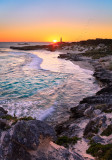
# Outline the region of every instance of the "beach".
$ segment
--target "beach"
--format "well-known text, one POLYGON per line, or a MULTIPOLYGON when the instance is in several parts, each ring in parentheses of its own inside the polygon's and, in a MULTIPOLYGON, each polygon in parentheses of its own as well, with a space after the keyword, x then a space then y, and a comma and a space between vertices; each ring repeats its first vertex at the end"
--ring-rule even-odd
MULTIPOLYGON (((13 118, 13 121, 20 121, 22 117, 27 116, 41 120, 53 127, 56 133, 57 139, 57 144, 60 145, 60 138, 72 139, 70 141, 73 141, 72 138, 75 137, 76 141, 75 144, 71 143, 65 144, 64 139, 61 145, 68 149, 71 154, 77 153, 83 157, 83 159, 91 160, 94 159, 93 153, 89 151, 93 144, 97 146, 97 142, 104 146, 108 145, 111 138, 107 137, 101 135, 107 128, 111 126, 111 113, 112 107, 111 85, 112 79, 111 74, 111 70, 106 69, 109 64, 108 59, 112 60, 107 56, 95 59, 89 56, 84 55, 89 54, 85 51, 89 50, 87 46, 81 51, 71 50, 68 45, 69 50, 63 48, 62 51, 59 47, 53 52, 47 50, 17 51, 16 52, 11 49, 10 54, 13 54, 15 56, 22 54, 22 57, 27 55, 29 57, 27 61, 25 60, 26 65, 22 65, 24 73, 27 73, 29 78, 29 73, 34 76, 36 83, 38 82, 38 79, 35 79, 35 76, 39 76, 41 81, 43 77, 45 81, 42 86, 48 82, 47 87, 49 87, 39 91, 36 93, 23 99, 17 106, 17 102, 15 103, 6 103, 7 101, 3 104, 1 102, 1 107, 7 110, 13 116, 20 118, 20 120, 17 120, 17 118, 13 118), (27 111, 27 107, 29 108, 27 111)), ((54 149, 57 146, 53 145, 54 149)), ((78 46, 79 50, 82 48, 78 46)), ((31 86, 35 86, 35 82, 34 84, 31 86)))

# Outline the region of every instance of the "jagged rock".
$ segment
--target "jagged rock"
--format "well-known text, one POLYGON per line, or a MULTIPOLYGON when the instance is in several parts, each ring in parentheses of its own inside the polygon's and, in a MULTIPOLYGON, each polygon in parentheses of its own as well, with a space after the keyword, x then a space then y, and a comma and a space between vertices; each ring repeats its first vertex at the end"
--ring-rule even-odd
POLYGON ((104 94, 102 95, 106 94, 104 95, 108 94, 112 94, 112 85, 110 85, 106 87, 97 92, 96 95, 99 95, 104 94))
POLYGON ((1 107, 0 108, 0 118, 8 113, 7 112, 6 110, 5 110, 1 107))
POLYGON ((84 116, 84 113, 87 108, 88 110, 89 105, 86 103, 82 104, 79 104, 78 106, 71 108, 71 113, 72 111, 71 117, 74 118, 79 118, 84 116))
POLYGON ((17 122, 17 124, 8 131, 2 133, 4 134, 2 141, 1 139, 1 148, 3 155, 3 159, 5 155, 6 159, 11 159, 15 160, 19 158, 23 159, 24 160, 26 156, 29 159, 31 159, 31 154, 30 156, 29 150, 35 151, 38 147, 40 143, 40 139, 49 139, 49 141, 55 139, 55 133, 53 129, 48 125, 40 121, 34 120, 30 121, 23 121, 17 122), (7 145, 7 149, 6 147, 7 145))
POLYGON ((92 136, 92 141, 95 143, 104 143, 104 139, 102 138, 98 135, 97 135, 93 137, 92 136))
POLYGON ((105 84, 109 84, 108 85, 112 83, 112 74, 110 74, 110 72, 103 68, 102 67, 102 66, 98 64, 99 65, 96 65, 94 74, 92 75, 95 77, 103 83, 105 84))
POLYGON ((88 117, 94 117, 98 116, 101 112, 101 110, 99 109, 95 109, 95 107, 91 106, 89 108, 84 111, 84 115, 88 117))
POLYGON ((7 120, 3 119, 0 119, 0 129, 3 130, 7 125, 7 120))
POLYGON ((61 54, 57 57, 60 58, 65 58, 63 59, 68 58, 68 55, 66 54, 61 54))
POLYGON ((56 139, 56 137, 54 129, 45 123, 37 120, 24 121, 22 120, 23 121, 19 121, 13 126, 9 129, 1 132, 0 137, 0 160, 52 160, 66 160, 64 159, 73 160, 83 160, 83 158, 79 155, 76 153, 72 153, 63 147, 59 146, 52 142, 56 139))
POLYGON ((95 118, 94 118, 91 120, 89 122, 86 126, 84 132, 84 136, 87 137, 91 134, 97 134, 98 133, 100 128, 104 126, 106 124, 106 120, 107 120, 106 116, 100 116, 95 118))
POLYGON ((101 110, 99 109, 97 109, 93 111, 93 116, 95 116, 95 117, 99 115, 100 113, 101 115, 101 110))
POLYGON ((93 104, 112 104, 112 95, 97 95, 89 97, 83 99, 80 103, 80 104, 87 103, 92 105, 93 104))
POLYGON ((71 60, 76 61, 81 61, 82 60, 81 56, 74 53, 68 53, 66 54, 60 54, 58 57, 58 58, 62 58, 71 60))
POLYGON ((92 117, 93 115, 94 107, 91 106, 84 111, 84 115, 88 117, 92 117))

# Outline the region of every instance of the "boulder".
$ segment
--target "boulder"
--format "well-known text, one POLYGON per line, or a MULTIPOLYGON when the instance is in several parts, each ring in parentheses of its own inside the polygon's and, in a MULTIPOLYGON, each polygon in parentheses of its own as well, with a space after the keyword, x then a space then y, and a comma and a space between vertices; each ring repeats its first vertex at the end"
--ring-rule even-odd
POLYGON ((79 155, 76 153, 72 153, 68 151, 69 150, 61 146, 56 145, 53 141, 57 140, 56 139, 56 137, 54 129, 50 126, 43 122, 38 120, 33 120, 25 121, 21 120, 11 127, 11 128, 1 132, 0 137, 0 160, 66 160, 64 159, 73 160, 83 160, 83 158, 79 155))

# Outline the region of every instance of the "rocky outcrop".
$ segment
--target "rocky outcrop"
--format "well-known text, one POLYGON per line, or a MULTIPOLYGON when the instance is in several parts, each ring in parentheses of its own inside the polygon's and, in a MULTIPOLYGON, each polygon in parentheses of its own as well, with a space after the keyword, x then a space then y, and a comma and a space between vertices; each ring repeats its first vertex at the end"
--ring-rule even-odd
POLYGON ((108 84, 106 85, 112 84, 112 74, 110 74, 110 72, 102 67, 101 65, 97 64, 93 67, 95 67, 95 71, 93 75, 95 77, 101 82, 104 84, 108 84))
MULTIPOLYGON (((107 145, 111 143, 111 137, 102 137, 104 136, 108 136, 112 135, 112 126, 111 128, 112 120, 112 114, 111 116, 112 110, 112 72, 106 69, 105 66, 102 65, 99 60, 92 60, 91 58, 91 64, 93 64, 94 68, 94 72, 93 76, 97 79, 104 88, 103 88, 94 95, 89 97, 84 98, 78 105, 70 109, 71 113, 69 121, 65 122, 64 124, 60 124, 56 126, 56 130, 57 134, 62 135, 73 135, 74 132, 74 134, 79 136, 79 138, 86 139, 84 140, 88 143, 88 147, 90 144, 94 144, 101 143, 103 146, 103 144, 107 144, 107 145)), ((64 55, 60 55, 59 58, 63 58, 73 60, 73 59, 68 57, 72 57, 71 54, 62 54, 64 55)))
POLYGON ((71 53, 66 53, 68 54, 61 54, 57 57, 59 58, 71 60, 76 61, 82 61, 82 59, 80 55, 71 53))
POLYGON ((65 148, 61 146, 55 144, 56 136, 55 132, 53 128, 47 124, 41 121, 37 120, 22 120, 18 119, 18 121, 16 118, 9 115, 7 113, 3 108, 0 108, 0 156, 0 160, 66 160, 84 160, 81 156, 76 153, 72 153, 65 148))
POLYGON ((47 45, 41 45, 29 46, 31 45, 23 46, 19 47, 21 46, 10 46, 11 49, 22 50, 42 50, 55 51, 58 49, 62 49, 64 46, 68 46, 70 44, 66 42, 59 42, 55 43, 47 45))

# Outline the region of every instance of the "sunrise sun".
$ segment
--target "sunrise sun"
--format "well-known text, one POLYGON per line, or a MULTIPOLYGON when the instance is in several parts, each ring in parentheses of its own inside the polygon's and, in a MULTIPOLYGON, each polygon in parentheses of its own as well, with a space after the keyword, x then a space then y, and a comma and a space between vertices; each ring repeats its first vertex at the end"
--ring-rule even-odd
POLYGON ((54 43, 58 42, 56 41, 58 40, 53 40, 54 43))

